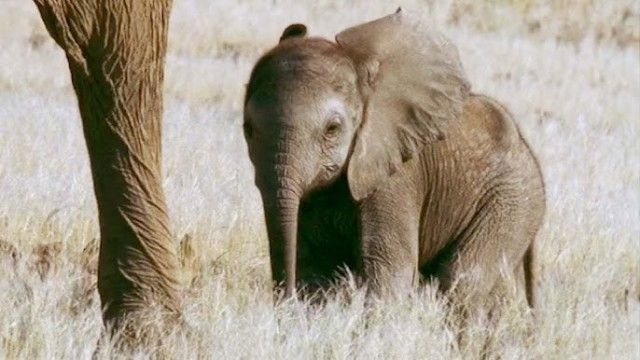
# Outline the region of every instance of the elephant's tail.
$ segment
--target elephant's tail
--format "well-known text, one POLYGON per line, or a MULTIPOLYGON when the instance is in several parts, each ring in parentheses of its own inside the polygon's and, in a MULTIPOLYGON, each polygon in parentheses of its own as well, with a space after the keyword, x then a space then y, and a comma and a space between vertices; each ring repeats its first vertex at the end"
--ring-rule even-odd
POLYGON ((526 298, 529 305, 532 309, 535 309, 535 300, 534 293, 535 275, 533 270, 534 262, 534 242, 532 242, 527 249, 525 253, 523 261, 525 277, 525 282, 526 298))

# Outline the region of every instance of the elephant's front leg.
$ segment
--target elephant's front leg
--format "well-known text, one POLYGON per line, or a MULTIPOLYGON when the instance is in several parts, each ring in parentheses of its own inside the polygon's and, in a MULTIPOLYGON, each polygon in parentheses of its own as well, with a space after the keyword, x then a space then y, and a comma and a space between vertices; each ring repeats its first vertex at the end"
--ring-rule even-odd
POLYGON ((101 242, 98 269, 98 290, 102 304, 104 321, 116 329, 126 325, 124 339, 136 341, 153 332, 152 327, 130 320, 132 315, 145 312, 156 305, 171 323, 179 316, 181 304, 181 284, 179 280, 179 264, 171 235, 162 182, 161 165, 161 131, 163 84, 168 25, 171 1, 106 0, 102 1, 36 0, 36 4, 51 36, 66 53, 71 73, 72 83, 77 96, 91 168, 99 217, 101 242))
POLYGON ((379 192, 366 199, 361 205, 360 226, 361 242, 360 246, 361 254, 361 271, 368 288, 369 294, 383 298, 393 297, 406 293, 418 283, 418 249, 419 221, 418 212, 414 204, 415 200, 407 199, 408 195, 379 192))

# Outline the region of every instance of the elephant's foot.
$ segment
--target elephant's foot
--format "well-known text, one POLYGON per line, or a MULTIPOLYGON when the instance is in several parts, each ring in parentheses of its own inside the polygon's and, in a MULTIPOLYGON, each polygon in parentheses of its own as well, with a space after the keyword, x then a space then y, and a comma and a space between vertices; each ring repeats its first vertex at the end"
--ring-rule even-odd
POLYGON ((115 351, 132 354, 141 349, 148 349, 154 351, 154 356, 163 354, 166 343, 166 338, 177 331, 191 329, 179 312, 169 310, 165 307, 157 305, 144 308, 131 309, 122 315, 113 317, 105 323, 102 335, 99 340, 93 358, 100 358, 102 354, 107 355, 115 351))

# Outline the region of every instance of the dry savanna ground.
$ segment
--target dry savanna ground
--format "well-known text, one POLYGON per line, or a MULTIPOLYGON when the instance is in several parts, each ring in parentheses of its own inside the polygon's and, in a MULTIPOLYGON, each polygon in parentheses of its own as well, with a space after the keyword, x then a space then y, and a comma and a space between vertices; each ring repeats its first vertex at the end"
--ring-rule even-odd
MULTIPOLYGON (((640 248, 640 4, 636 1, 575 0, 417 1, 347 1, 241 0, 235 1, 175 0, 165 83, 164 180, 176 243, 180 247, 187 293, 183 312, 188 325, 175 331, 156 349, 135 355, 144 358, 154 353, 173 358, 309 359, 468 359, 480 357, 510 359, 640 359, 640 308, 639 304, 640 248), (459 324, 431 287, 425 287, 407 300, 366 309, 361 291, 352 288, 347 280, 322 308, 299 304, 272 305, 262 212, 241 132, 241 98, 250 68, 261 52, 275 44, 283 28, 291 22, 307 22, 311 33, 329 37, 345 27, 393 12, 399 4, 415 12, 453 38, 475 90, 498 98, 510 107, 541 163, 547 185, 548 213, 537 243, 537 307, 535 317, 515 304, 505 304, 505 311, 491 323, 479 319, 467 325, 468 343, 458 344, 459 324)), ((48 37, 30 0, 1 0, 0 13, 0 358, 90 358, 102 329, 95 280, 98 227, 88 163, 77 109, 64 56, 48 37)), ((106 344, 97 355, 104 358, 124 354, 106 344)))

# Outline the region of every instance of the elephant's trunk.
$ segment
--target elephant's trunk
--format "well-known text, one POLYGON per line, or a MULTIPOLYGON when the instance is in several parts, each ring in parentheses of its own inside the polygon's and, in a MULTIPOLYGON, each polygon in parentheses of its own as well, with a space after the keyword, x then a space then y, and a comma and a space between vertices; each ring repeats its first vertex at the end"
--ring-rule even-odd
POLYGON ((276 189, 269 191, 263 195, 270 250, 272 277, 276 284, 281 285, 284 281, 285 289, 285 298, 295 297, 296 291, 297 234, 298 220, 298 212, 300 200, 299 192, 296 187, 285 184, 292 182, 285 179, 279 179, 276 189))

